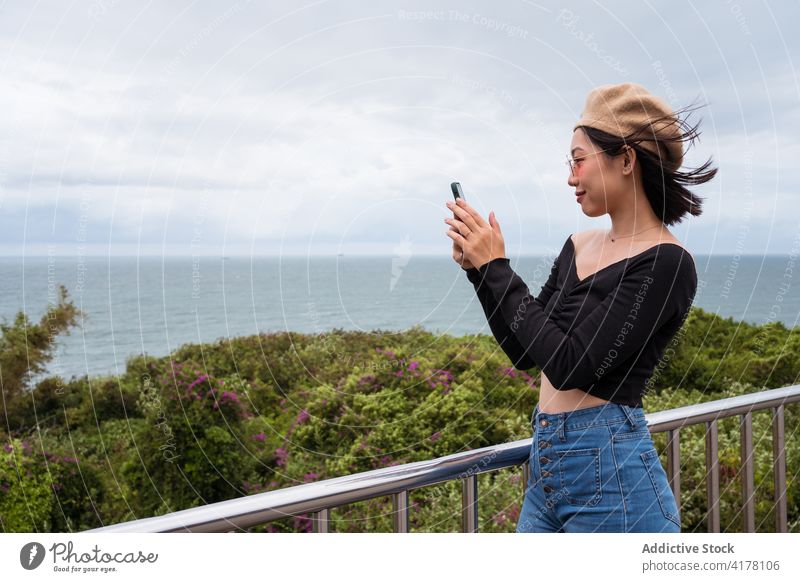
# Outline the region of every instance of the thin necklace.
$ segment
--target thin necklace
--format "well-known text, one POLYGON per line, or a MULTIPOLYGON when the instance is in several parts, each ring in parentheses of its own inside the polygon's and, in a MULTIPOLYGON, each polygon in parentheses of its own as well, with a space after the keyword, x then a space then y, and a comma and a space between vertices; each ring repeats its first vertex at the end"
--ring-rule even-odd
POLYGON ((661 224, 648 228, 643 230, 638 233, 634 233, 630 235, 625 235, 619 236, 615 238, 611 236, 611 232, 609 229, 609 237, 613 243, 616 239, 630 237, 645 231, 662 226, 661 224))

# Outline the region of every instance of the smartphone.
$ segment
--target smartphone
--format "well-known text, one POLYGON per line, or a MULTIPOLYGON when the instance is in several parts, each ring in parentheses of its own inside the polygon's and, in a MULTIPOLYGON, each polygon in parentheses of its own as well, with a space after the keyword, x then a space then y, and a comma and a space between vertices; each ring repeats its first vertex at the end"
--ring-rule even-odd
POLYGON ((454 199, 456 200, 459 198, 465 199, 461 186, 459 182, 452 182, 451 185, 451 190, 453 194, 454 199))

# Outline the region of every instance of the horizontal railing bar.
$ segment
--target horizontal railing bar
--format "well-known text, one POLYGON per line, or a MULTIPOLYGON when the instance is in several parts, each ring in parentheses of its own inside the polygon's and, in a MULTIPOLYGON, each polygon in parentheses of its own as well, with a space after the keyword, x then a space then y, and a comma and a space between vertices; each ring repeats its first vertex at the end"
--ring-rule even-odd
POLYGON ((300 514, 313 512, 440 483, 477 474, 520 465, 529 456, 532 438, 463 452, 439 458, 384 468, 276 490, 178 511, 169 514, 83 531, 92 533, 119 532, 219 532, 248 527, 300 514))
MULTIPOLYGON (((533 438, 457 453, 443 457, 359 473, 252 495, 178 511, 165 515, 141 519, 83 531, 87 533, 110 532, 223 532, 246 528, 299 514, 319 512, 323 510, 415 489, 478 474, 521 465, 528 459, 533 438)), ((669 410, 646 414, 648 427, 652 433, 664 431, 712 420, 800 401, 800 384, 669 410)))
POLYGON ((766 390, 756 393, 738 396, 647 414, 648 426, 651 432, 655 433, 723 418, 740 415, 747 412, 773 408, 779 405, 800 402, 800 384, 786 387, 766 390))

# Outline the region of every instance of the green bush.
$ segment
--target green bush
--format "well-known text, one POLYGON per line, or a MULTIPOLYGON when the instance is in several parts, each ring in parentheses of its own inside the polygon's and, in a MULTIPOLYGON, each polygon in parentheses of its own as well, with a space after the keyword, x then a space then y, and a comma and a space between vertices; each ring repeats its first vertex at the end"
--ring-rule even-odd
MULTIPOLYGON (((530 437, 529 416, 538 399, 539 373, 515 371, 492 337, 435 335, 415 327, 402 333, 333 331, 322 334, 273 333, 181 347, 166 358, 143 356, 128 359, 125 374, 111 378, 46 379, 24 398, 14 399, 12 434, 4 439, 14 450, 26 441, 30 454, 4 458, 3 482, 8 494, 0 497, 5 531, 72 531, 139 518, 372 469, 428 459, 530 437), (50 463, 42 451, 76 461, 50 463), (31 492, 29 501, 21 501, 23 490, 31 492)), ((793 383, 799 374, 797 334, 777 324, 759 327, 723 319, 695 308, 663 357, 645 396, 645 411, 652 412, 793 383)), ((522 500, 521 467, 478 475, 480 531, 514 531, 522 500)), ((684 531, 706 531, 704 425, 681 430, 682 480, 681 511, 684 531)), ((410 492, 410 523, 413 531, 458 531, 460 527, 460 482, 450 482, 410 492)), ((738 418, 719 422, 722 530, 742 530, 738 418)), ((767 411, 754 414, 757 530, 774 531, 770 419, 767 411)), ((383 497, 331 510, 332 531, 390 531, 392 519, 391 498, 383 497)), ((797 404, 786 407, 788 476, 800 473, 800 448, 791 427, 797 426, 797 404)), ((253 531, 310 531, 311 523, 306 514, 255 527, 253 531)), ((791 486, 788 501, 791 531, 800 531, 800 498, 791 486)), ((654 439, 663 457, 666 435, 657 434, 654 439)))
POLYGON ((0 521, 4 532, 48 531, 48 519, 51 513, 53 496, 51 484, 41 467, 30 443, 19 439, 11 439, 0 451, 0 521))

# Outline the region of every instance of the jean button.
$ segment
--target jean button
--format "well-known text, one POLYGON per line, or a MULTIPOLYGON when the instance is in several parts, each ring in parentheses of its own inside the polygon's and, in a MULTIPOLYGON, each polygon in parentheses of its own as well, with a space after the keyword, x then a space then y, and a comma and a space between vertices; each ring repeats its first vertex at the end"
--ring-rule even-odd
POLYGON ((548 448, 550 445, 550 443, 546 441, 544 441, 539 444, 539 448, 542 449, 548 448))
POLYGON ((546 470, 542 470, 541 474, 543 478, 544 477, 551 477, 552 475, 552 473, 546 470))
POLYGON ((545 419, 541 419, 543 420, 540 420, 540 426, 544 427, 548 426, 549 422, 545 419))
POLYGON ((545 464, 549 462, 550 460, 549 458, 545 457, 540 457, 539 460, 540 464, 545 464))
POLYGON ((544 485, 543 489, 545 493, 551 493, 553 490, 553 488, 548 485, 544 485))

